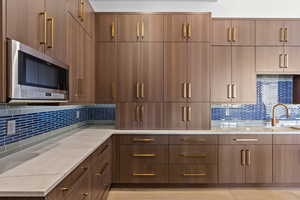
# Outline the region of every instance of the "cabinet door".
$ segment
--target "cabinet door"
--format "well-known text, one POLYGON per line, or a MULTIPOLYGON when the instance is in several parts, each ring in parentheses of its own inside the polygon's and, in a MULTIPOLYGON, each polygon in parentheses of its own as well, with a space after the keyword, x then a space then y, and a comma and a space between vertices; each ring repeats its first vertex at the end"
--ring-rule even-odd
POLYGON ((233 86, 232 90, 233 102, 246 103, 256 103, 256 83, 255 60, 255 47, 232 47, 232 82, 233 86))
POLYGON ((187 26, 187 16, 185 15, 166 15, 164 18, 164 24, 165 28, 164 39, 166 41, 186 41, 187 37, 187 35, 185 35, 184 31, 186 31, 185 26, 187 26))
POLYGON ((81 0, 66 0, 66 6, 67 10, 74 18, 75 19, 78 21, 80 21, 80 15, 81 15, 80 11, 81 13, 80 8, 81 0))
POLYGON ((202 42, 209 42, 210 40, 210 26, 211 18, 210 14, 198 14, 194 15, 189 15, 187 18, 190 30, 190 32, 189 41, 202 42))
POLYGON ((272 183, 272 145, 249 145, 248 147, 247 145, 246 158, 246 183, 272 183))
POLYGON ((164 40, 164 26, 163 15, 143 15, 142 18, 142 22, 141 27, 142 41, 147 41, 160 42, 164 40))
POLYGON ((141 128, 144 129, 162 129, 163 127, 163 104, 161 103, 143 103, 145 104, 141 104, 141 113, 141 128))
POLYGON ((121 129, 137 129, 140 127, 140 123, 139 121, 140 117, 139 110, 139 105, 135 103, 121 103, 117 105, 117 120, 118 128, 121 129))
POLYGON ((46 54, 59 60, 63 62, 66 62, 66 17, 65 9, 66 5, 66 0, 46 0, 46 9, 48 16, 48 17, 53 18, 53 26, 50 25, 48 20, 47 31, 47 39, 46 46, 45 50, 46 54))
POLYGON ((274 168, 274 183, 300 183, 300 176, 299 172, 300 168, 300 160, 299 162, 300 154, 300 146, 298 145, 275 145, 274 148, 274 156, 273 160, 274 168))
POLYGON ((164 50, 164 91, 164 95, 165 101, 182 102, 186 102, 186 92, 187 72, 188 61, 187 50, 187 43, 165 43, 164 50))
POLYGON ((141 58, 141 64, 139 68, 139 74, 140 78, 139 79, 142 84, 140 89, 142 89, 142 97, 141 101, 154 102, 161 102, 163 99, 163 63, 164 65, 163 56, 163 43, 142 43, 141 46, 141 53, 142 51, 141 58))
POLYGON ((190 91, 189 92, 189 101, 194 102, 209 102, 210 100, 210 75, 209 71, 210 63, 209 61, 210 57, 209 58, 210 52, 210 45, 207 43, 197 43, 193 42, 188 44, 189 65, 188 70, 188 78, 191 85, 188 86, 190 91))
POLYGON ((244 167, 242 162, 243 158, 243 150, 245 146, 243 145, 220 145, 219 148, 219 183, 244 183, 245 181, 245 167, 244 167))
POLYGON ((138 41, 140 38, 141 32, 140 28, 141 24, 141 17, 138 15, 119 15, 118 18, 118 35, 117 33, 118 40, 123 42, 125 41, 129 42, 138 41))
POLYGON ((129 102, 136 101, 137 99, 138 88, 137 85, 137 69, 138 71, 140 49, 138 43, 118 43, 118 55, 117 53, 118 61, 118 97, 119 101, 124 102, 129 102))
POLYGON ((230 94, 231 74, 231 47, 229 46, 213 46, 212 49, 212 54, 213 58, 212 61, 211 82, 211 98, 212 102, 231 102, 230 94))
POLYGON ((285 26, 287 30, 287 40, 286 44, 289 46, 290 45, 300 45, 300 38, 299 34, 300 28, 300 21, 298 20, 290 20, 285 22, 285 26))
POLYGON ((281 47, 256 47, 256 72, 259 73, 264 73, 268 72, 275 73, 283 72, 284 63, 283 62, 283 57, 281 57, 281 54, 284 54, 283 48, 281 47))
POLYGON ((8 38, 16 40, 33 48, 42 52, 44 52, 44 45, 42 44, 45 40, 45 23, 44 16, 40 14, 45 11, 45 2, 41 0, 7 0, 6 3, 6 9, 7 31, 6 35, 8 38))
POLYGON ((209 130, 210 128, 210 123, 211 119, 210 114, 210 104, 208 103, 191 103, 189 104, 188 105, 188 114, 187 121, 188 121, 187 125, 188 129, 197 130, 197 129, 202 130, 209 130))
POLYGON ((188 106, 184 103, 165 103, 164 106, 164 128, 167 129, 186 129, 187 127, 187 122, 186 124, 187 118, 187 112, 186 107, 188 106))
POLYGON ((234 45, 255 45, 255 21, 253 20, 232 20, 232 27, 234 31, 234 41, 231 43, 234 45))
POLYGON ((115 102, 117 99, 116 93, 117 87, 116 89, 117 83, 116 85, 117 77, 117 56, 116 58, 117 50, 117 44, 115 43, 110 43, 104 42, 102 43, 96 43, 96 102, 99 103, 106 103, 115 102))
POLYGON ((283 41, 281 41, 282 37, 281 29, 284 28, 284 23, 283 21, 263 20, 257 20, 256 23, 256 45, 263 45, 261 46, 268 45, 283 45, 283 41))
POLYGON ((286 56, 284 63, 285 61, 286 68, 284 68, 284 72, 286 72, 298 74, 300 73, 300 47, 296 47, 288 46, 290 47, 286 47, 285 54, 287 54, 287 58, 286 56))
POLYGON ((100 14, 96 14, 96 22, 95 27, 96 35, 95 37, 97 42, 110 41, 116 41, 117 37, 118 30, 117 29, 117 16, 113 15, 100 14))
POLYGON ((218 19, 214 19, 212 24, 213 26, 213 44, 220 45, 231 45, 231 41, 229 40, 230 34, 229 36, 229 31, 231 27, 231 20, 218 19))

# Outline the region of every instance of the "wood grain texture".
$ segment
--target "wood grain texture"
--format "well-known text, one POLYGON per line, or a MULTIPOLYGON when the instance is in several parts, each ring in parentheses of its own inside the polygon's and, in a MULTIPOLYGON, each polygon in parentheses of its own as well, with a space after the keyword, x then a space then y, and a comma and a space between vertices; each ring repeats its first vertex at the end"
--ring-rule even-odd
POLYGON ((169 42, 182 41, 186 41, 186 39, 188 38, 184 37, 183 31, 183 27, 184 23, 186 26, 187 22, 187 16, 185 15, 175 15, 169 14, 171 15, 165 15, 164 18, 164 24, 165 28, 164 29, 165 31, 164 36, 164 40, 169 42))
POLYGON ((292 145, 296 145, 300 144, 300 135, 287 134, 277 135, 277 134, 273 136, 273 144, 279 144, 286 145, 284 144, 288 145, 288 144, 292 145))
POLYGON ((112 26, 114 23, 115 27, 115 31, 116 35, 118 35, 117 22, 117 16, 115 15, 102 15, 98 13, 96 15, 95 30, 96 37, 95 35, 95 37, 97 42, 101 42, 116 41, 117 37, 112 37, 112 26))
POLYGON ((163 15, 142 15, 141 18, 141 22, 144 22, 144 36, 141 40, 141 41, 150 42, 162 42, 164 39, 164 19, 163 15))
POLYGON ((231 28, 232 24, 231 20, 225 19, 213 19, 212 22, 212 30, 213 28, 212 35, 212 40, 214 45, 231 45, 231 43, 228 39, 229 37, 228 33, 228 29, 231 28))
POLYGON ((283 47, 256 47, 256 72, 272 72, 281 73, 283 72, 283 68, 280 68, 281 63, 280 60, 280 55, 285 53, 283 47))
POLYGON ((140 128, 140 123, 137 119, 136 112, 137 112, 136 108, 137 109, 138 104, 134 103, 119 103, 117 106, 117 114, 118 112, 117 121, 117 128, 120 129, 136 129, 140 128))
POLYGON ((255 45, 255 21, 253 20, 247 20, 243 19, 241 20, 232 20, 232 28, 234 28, 235 33, 235 37, 236 41, 232 42, 232 45, 255 45))
POLYGON ((0 66, 1 64, 0 71, 0 102, 4 103, 7 99, 7 95, 6 93, 7 91, 6 86, 7 88, 6 75, 6 67, 3 66, 6 66, 6 16, 6 1, 2 0, 1 2, 0 0, 0 14, 1 18, 0 23, 0 66))
POLYGON ((139 22, 140 24, 141 19, 139 15, 119 15, 118 18, 118 33, 117 35, 118 41, 123 42, 132 42, 140 40, 137 34, 137 26, 139 22))
POLYGON ((286 45, 289 46, 300 45, 300 39, 299 35, 300 27, 300 22, 299 20, 293 21, 295 20, 287 20, 289 21, 285 21, 285 26, 287 29, 287 40, 286 45))
POLYGON ((256 45, 262 46, 269 45, 275 45, 279 46, 284 44, 280 41, 281 35, 280 29, 283 28, 284 28, 284 23, 283 21, 263 20, 258 20, 260 21, 256 21, 256 45))
POLYGON ((128 144, 126 145, 132 144, 130 145, 145 144, 164 144, 168 144, 168 136, 164 135, 160 135, 142 134, 143 135, 137 134, 139 135, 121 135, 119 136, 120 140, 120 144, 124 145, 128 144), (147 139, 147 141, 144 141, 144 139, 147 139), (151 140, 148 140, 149 139, 151 140))
POLYGON ((187 17, 187 21, 189 25, 190 23, 191 29, 191 36, 188 40, 188 41, 197 42, 208 42, 210 41, 211 29, 211 18, 210 14, 206 13, 202 14, 196 15, 188 15, 187 17))
POLYGON ((182 109, 188 105, 185 103, 165 103, 164 106, 164 129, 186 129, 187 127, 187 122, 183 120, 183 116, 184 114, 182 109))
POLYGON ((284 72, 287 72, 293 74, 299 74, 300 72, 300 55, 299 57, 300 51, 300 47, 295 47, 289 46, 291 47, 285 47, 285 52, 287 55, 288 56, 287 61, 287 68, 284 68, 284 72))
POLYGON ((187 114, 191 116, 191 119, 188 119, 187 126, 188 129, 193 130, 210 130, 211 117, 211 113, 210 104, 208 103, 189 103, 188 106, 190 109, 189 113, 187 114))
POLYGON ((216 135, 170 135, 169 138, 169 144, 189 144, 194 145, 211 144, 218 144, 218 136, 216 135))
POLYGON ((141 116, 142 114, 141 121, 141 128, 145 130, 154 129, 162 129, 163 127, 163 103, 142 103, 144 104, 140 104, 142 110, 141 116))

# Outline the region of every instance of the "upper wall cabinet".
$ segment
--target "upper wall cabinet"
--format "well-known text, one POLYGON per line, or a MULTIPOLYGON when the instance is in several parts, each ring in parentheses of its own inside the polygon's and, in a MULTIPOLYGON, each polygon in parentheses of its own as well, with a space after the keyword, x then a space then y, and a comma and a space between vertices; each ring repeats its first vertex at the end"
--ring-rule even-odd
POLYGON ((95 30, 95 34, 96 34, 95 38, 97 42, 105 42, 116 41, 117 29, 117 16, 115 15, 98 14, 96 15, 95 30))
POLYGON ((300 26, 300 21, 298 20, 283 20, 279 21, 273 20, 257 20, 256 23, 256 45, 264 46, 279 45, 300 45, 300 38, 299 34, 300 26))
POLYGON ((254 45, 255 43, 255 21, 253 20, 242 20, 232 19, 234 20, 228 19, 214 19, 213 22, 213 44, 216 45, 254 45))
POLYGON ((166 15, 164 18, 164 23, 165 29, 164 40, 169 42, 176 41, 190 41, 205 42, 209 42, 210 38, 210 27, 211 17, 210 13, 202 13, 204 14, 190 15, 166 15))

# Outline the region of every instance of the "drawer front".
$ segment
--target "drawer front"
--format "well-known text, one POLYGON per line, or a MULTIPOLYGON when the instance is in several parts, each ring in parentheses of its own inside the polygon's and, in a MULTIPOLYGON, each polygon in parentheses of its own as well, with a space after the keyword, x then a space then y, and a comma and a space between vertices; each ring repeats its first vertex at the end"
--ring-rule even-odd
POLYGON ((274 135, 273 138, 273 143, 276 144, 300 144, 300 135, 296 135, 297 134, 293 135, 274 135))
POLYGON ((220 135, 219 138, 219 143, 222 144, 235 144, 239 145, 248 144, 272 144, 272 135, 267 135, 249 134, 242 134, 244 135, 238 134, 233 134, 231 135, 220 135))
POLYGON ((167 163, 168 161, 168 145, 121 145, 120 150, 120 162, 121 166, 128 165, 128 163, 138 163, 145 164, 143 163, 151 164, 158 163, 156 164, 163 163, 167 163))
POLYGON ((150 165, 132 164, 130 165, 123 165, 120 170, 120 182, 123 183, 167 183, 168 181, 168 165, 150 165))
POLYGON ((198 136, 192 135, 180 135, 176 136, 170 136, 169 139, 169 143, 172 144, 216 144, 218 143, 218 139, 216 135, 196 135, 198 136))
POLYGON ((170 163, 185 164, 183 163, 198 164, 216 164, 217 162, 217 145, 170 145, 170 151, 169 157, 170 163))
POLYGON ((120 138, 120 144, 168 144, 168 136, 162 135, 153 135, 150 134, 146 135, 121 135, 120 138))
POLYGON ((169 168, 169 172, 170 176, 169 181, 171 183, 197 183, 204 184, 213 183, 217 183, 217 166, 215 165, 171 165, 169 168))

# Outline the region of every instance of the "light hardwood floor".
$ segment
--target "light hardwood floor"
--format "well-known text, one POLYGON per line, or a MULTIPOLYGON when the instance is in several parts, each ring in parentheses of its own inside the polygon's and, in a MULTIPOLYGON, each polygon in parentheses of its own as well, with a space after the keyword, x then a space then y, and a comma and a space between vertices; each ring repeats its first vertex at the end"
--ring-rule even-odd
POLYGON ((108 200, 300 200, 300 188, 210 188, 196 188, 188 189, 184 188, 180 189, 125 189, 113 188, 109 195, 108 200))

